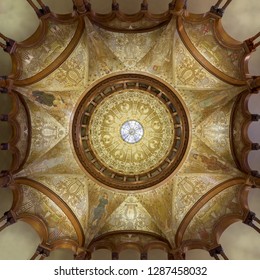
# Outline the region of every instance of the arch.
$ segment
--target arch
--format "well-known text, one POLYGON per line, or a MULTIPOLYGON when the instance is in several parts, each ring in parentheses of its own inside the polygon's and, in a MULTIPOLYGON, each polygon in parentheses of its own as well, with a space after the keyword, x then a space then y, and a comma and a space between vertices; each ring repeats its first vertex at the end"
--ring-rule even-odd
POLYGON ((213 260, 214 258, 210 256, 209 252, 207 250, 201 249, 191 249, 193 250, 188 250, 185 255, 185 259, 188 260, 213 260))
POLYGON ((127 248, 127 245, 121 252, 120 250, 119 256, 119 260, 140 260, 140 253, 138 249, 137 251, 137 247, 131 247, 127 248))
POLYGON ((57 248, 59 249, 53 250, 51 251, 49 256, 44 259, 47 260, 73 260, 74 258, 73 250, 72 252, 70 249, 66 248, 57 248))
MULTIPOLYGON (((205 14, 201 15, 190 14, 184 18, 183 16, 178 16, 177 21, 177 27, 178 33, 183 43, 191 54, 197 61, 199 63, 208 71, 213 75, 219 79, 229 84, 236 86, 241 86, 246 85, 246 79, 242 80, 240 79, 234 78, 221 71, 205 58, 197 49, 193 44, 190 39, 186 31, 185 32, 184 21, 186 20, 196 22, 200 22, 205 21, 213 17, 212 16, 209 12, 208 14, 204 15, 205 14)), ((240 47, 243 48, 243 44, 241 43, 240 47)), ((233 48, 238 48, 238 46, 233 46, 233 48)), ((221 45, 223 45, 223 42, 220 42, 221 45)))
POLYGON ((35 251, 37 247, 40 242, 40 239, 36 231, 30 225, 23 221, 18 221, 18 222, 4 229, 0 234, 0 248, 1 246, 0 255, 0 259, 18 260, 19 259, 30 259, 31 256, 35 251))
POLYGON ((260 239, 259 235, 255 230, 248 226, 240 222, 236 222, 228 227, 225 231, 220 238, 220 241, 226 253, 230 259, 247 260, 260 259, 260 255, 259 244, 260 239), (232 244, 232 246, 229 245, 232 244))
POLYGON ((111 260, 112 258, 112 251, 107 249, 99 249, 94 251, 93 251, 91 255, 91 259, 94 260, 111 260))
POLYGON ((233 186, 245 183, 245 179, 243 178, 236 178, 234 179, 230 179, 218 185, 209 191, 198 200, 188 212, 185 216, 178 228, 177 233, 176 231, 175 242, 176 246, 178 247, 182 244, 182 239, 187 228, 193 218, 198 212, 208 201, 221 192, 226 189, 233 186))
POLYGON ((11 209, 13 201, 13 195, 12 191, 8 188, 0 188, 0 217, 2 217, 5 212, 9 209, 11 209))
POLYGON ((40 218, 34 215, 30 214, 20 214, 17 218, 17 219, 26 223, 30 225, 38 234, 41 239, 42 244, 43 243, 47 243, 49 238, 48 237, 49 235, 47 227, 44 221, 40 218))
POLYGON ((148 251, 148 260, 168 260, 168 255, 167 251, 164 250, 160 248, 153 248, 148 251))
POLYGON ((60 239, 51 243, 50 246, 51 250, 56 251, 54 250, 64 249, 68 249, 72 251, 73 253, 77 253, 77 248, 79 247, 78 242, 74 241, 76 240, 66 239, 60 239))
POLYGON ((213 229, 212 235, 214 244, 219 244, 219 240, 224 231, 230 226, 235 223, 239 221, 243 221, 250 211, 248 205, 248 195, 251 188, 251 187, 246 185, 240 190, 239 197, 240 204, 242 208, 242 210, 243 210, 241 214, 230 214, 219 219, 215 225, 213 229))
POLYGON ((83 229, 80 223, 77 218, 73 212, 69 207, 59 196, 42 184, 33 180, 25 178, 20 177, 20 178, 15 179, 15 183, 18 184, 23 184, 39 191, 50 199, 60 208, 63 213, 67 216, 75 230, 76 234, 77 234, 79 246, 83 246, 85 241, 85 238, 83 229))
MULTIPOLYGON (((58 15, 50 14, 44 21, 42 18, 42 27, 36 33, 38 36, 38 32, 43 32, 44 35, 43 38, 38 39, 34 35, 27 40, 17 45, 17 47, 26 48, 37 45, 43 42, 47 33, 48 27, 47 23, 49 19, 54 20, 60 22, 69 22, 78 21, 78 25, 73 37, 67 46, 56 59, 52 62, 44 69, 30 78, 26 78, 22 80, 18 80, 20 75, 16 75, 16 79, 14 81, 14 86, 21 86, 30 85, 35 83, 41 80, 46 77, 58 68, 70 55, 76 47, 83 33, 85 25, 84 24, 84 19, 81 17, 73 17, 72 14, 64 15, 58 15)), ((21 69, 19 63, 20 57, 14 52, 13 65, 13 69, 21 69)))

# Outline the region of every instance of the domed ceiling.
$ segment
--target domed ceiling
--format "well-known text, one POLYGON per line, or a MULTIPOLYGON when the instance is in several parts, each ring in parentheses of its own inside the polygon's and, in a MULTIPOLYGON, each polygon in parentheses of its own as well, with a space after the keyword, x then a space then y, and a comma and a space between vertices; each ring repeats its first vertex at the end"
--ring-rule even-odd
POLYGON ((10 149, 13 155, 12 169, 4 173, 1 181, 12 189, 14 196, 12 208, 6 215, 7 221, 24 220, 36 229, 42 240, 38 254, 58 248, 71 248, 79 258, 98 248, 108 248, 115 252, 119 250, 115 243, 126 246, 134 244, 143 250, 155 246, 163 248, 175 259, 183 258, 186 251, 193 248, 204 248, 214 255, 222 251, 218 241, 223 231, 232 223, 239 220, 246 222, 254 220, 254 214, 248 209, 247 198, 249 188, 254 187, 259 183, 258 174, 250 170, 247 160, 248 151, 259 147, 248 140, 246 129, 253 119, 247 108, 249 96, 259 88, 259 79, 248 74, 247 63, 250 53, 256 48, 255 37, 243 42, 234 41, 224 30, 221 24, 224 3, 213 6, 210 12, 201 15, 189 13, 185 6, 185 1, 172 1, 167 12, 157 15, 149 13, 147 1, 143 2, 141 11, 133 15, 127 15, 121 12, 117 3, 113 1, 112 12, 105 15, 93 13, 89 2, 75 0, 73 13, 65 15, 55 15, 40 1, 40 10, 32 4, 40 19, 39 28, 31 37, 19 44, 5 37, 5 50, 11 54, 13 68, 10 76, 1 78, 1 90, 10 94, 14 106, 8 118, 13 130, 13 136, 8 145, 2 145, 2 149, 10 149))

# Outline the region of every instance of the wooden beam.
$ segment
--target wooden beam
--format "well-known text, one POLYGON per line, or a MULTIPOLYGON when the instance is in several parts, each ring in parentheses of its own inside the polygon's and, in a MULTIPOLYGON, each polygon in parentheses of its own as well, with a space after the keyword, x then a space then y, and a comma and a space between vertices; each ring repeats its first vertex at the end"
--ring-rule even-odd
POLYGON ((182 11, 185 7, 186 3, 186 0, 176 0, 175 4, 174 11, 178 12, 182 11))

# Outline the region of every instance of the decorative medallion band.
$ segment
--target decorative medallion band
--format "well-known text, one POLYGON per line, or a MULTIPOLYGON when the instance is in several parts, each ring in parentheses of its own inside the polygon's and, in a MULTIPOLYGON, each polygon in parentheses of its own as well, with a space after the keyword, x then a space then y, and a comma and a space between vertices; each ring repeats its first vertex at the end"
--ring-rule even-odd
POLYGON ((119 74, 106 79, 92 87, 81 100, 74 116, 72 131, 73 144, 79 161, 88 174, 104 185, 123 190, 137 190, 151 187, 160 183, 172 175, 184 156, 189 142, 189 127, 186 112, 177 94, 164 83, 154 78, 139 74, 119 74))

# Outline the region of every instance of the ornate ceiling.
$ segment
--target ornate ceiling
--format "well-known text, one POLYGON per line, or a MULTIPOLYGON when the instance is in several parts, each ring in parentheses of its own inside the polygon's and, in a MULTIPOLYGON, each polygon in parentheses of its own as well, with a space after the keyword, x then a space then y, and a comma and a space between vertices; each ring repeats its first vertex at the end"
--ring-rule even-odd
POLYGON ((93 12, 88 2, 74 0, 74 12, 67 15, 55 15, 40 1, 41 10, 31 3, 40 20, 39 28, 31 37, 19 44, 3 36, 6 43, 3 47, 11 55, 13 68, 10 76, 1 78, 1 91, 12 96, 13 108, 7 118, 13 129, 13 136, 8 144, 2 144, 2 149, 9 149, 13 156, 12 168, 1 176, 1 185, 12 189, 14 196, 13 206, 2 219, 7 221, 4 227, 18 220, 25 221, 35 228, 42 240, 34 258, 59 248, 70 248, 77 258, 90 258, 89 253, 99 248, 107 248, 117 254, 121 249, 135 246, 143 254, 151 248, 160 248, 166 250, 170 258, 183 259, 187 250, 195 248, 207 249, 214 257, 221 251, 219 239, 224 230, 235 221, 241 220, 252 226, 255 216, 249 209, 247 199, 249 188, 259 186, 259 173, 250 170, 247 157, 250 150, 260 148, 257 144, 251 143, 247 136, 247 128, 253 119, 248 109, 248 97, 259 89, 259 78, 249 76, 247 64, 250 54, 257 46, 254 38, 241 42, 235 41, 224 30, 221 24, 222 6, 214 5, 209 13, 200 15, 188 13, 183 1, 173 1, 165 14, 156 15, 149 13, 147 1, 143 2, 141 11, 133 15, 127 15, 121 12, 117 3, 113 1, 112 12, 104 16, 93 12))

